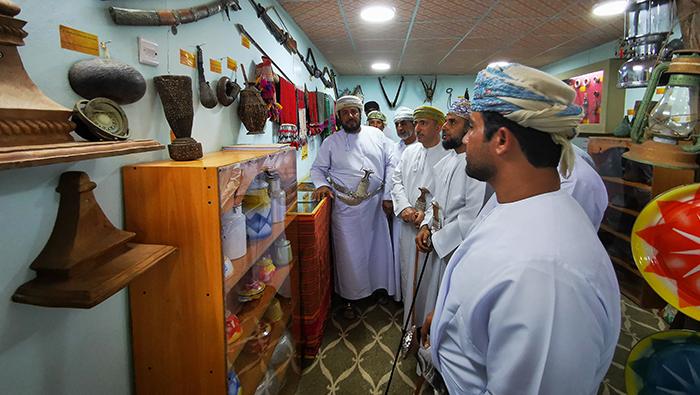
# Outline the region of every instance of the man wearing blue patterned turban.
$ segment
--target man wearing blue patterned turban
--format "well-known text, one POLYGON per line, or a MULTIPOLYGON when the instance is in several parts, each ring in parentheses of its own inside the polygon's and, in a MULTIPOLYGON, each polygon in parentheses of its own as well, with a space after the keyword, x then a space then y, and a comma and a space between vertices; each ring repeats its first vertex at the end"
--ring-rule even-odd
POLYGON ((616 277, 609 258, 585 212, 569 194, 561 190, 558 166, 565 175, 570 174, 574 160, 570 139, 575 136, 582 109, 573 104, 575 93, 570 87, 548 74, 517 64, 490 66, 478 74, 472 102, 471 126, 465 137, 467 175, 488 183, 494 190, 499 204, 486 214, 480 215, 448 263, 437 300, 430 330, 432 360, 451 394, 595 394, 612 360, 620 330, 620 297, 616 277))

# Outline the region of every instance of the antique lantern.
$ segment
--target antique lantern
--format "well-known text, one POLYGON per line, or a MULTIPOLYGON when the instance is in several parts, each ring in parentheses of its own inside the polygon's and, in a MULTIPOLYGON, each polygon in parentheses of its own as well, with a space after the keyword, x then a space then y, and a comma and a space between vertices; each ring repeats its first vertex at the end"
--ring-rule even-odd
POLYGON ((631 137, 634 142, 629 151, 622 156, 628 159, 657 166, 684 169, 695 169, 699 167, 696 161, 696 155, 700 150, 698 140, 700 109, 700 50, 682 50, 673 52, 672 62, 659 64, 653 74, 632 127, 631 137), (652 97, 661 78, 668 78, 667 88, 660 101, 649 111, 652 97), (648 121, 648 127, 643 131, 648 121))

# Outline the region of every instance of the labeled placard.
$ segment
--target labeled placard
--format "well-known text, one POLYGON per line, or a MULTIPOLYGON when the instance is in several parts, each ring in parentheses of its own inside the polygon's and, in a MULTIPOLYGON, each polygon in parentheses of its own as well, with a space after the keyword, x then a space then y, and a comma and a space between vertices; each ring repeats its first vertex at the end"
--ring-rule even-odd
POLYGON ((236 61, 230 57, 227 57, 227 68, 233 71, 236 71, 238 66, 236 61))
POLYGON ((308 157, 308 144, 303 144, 301 148, 301 158, 302 160, 306 160, 308 157))
POLYGON ((244 34, 242 35, 241 36, 241 45, 249 49, 250 47, 250 41, 248 37, 244 34))
POLYGON ((210 58, 210 70, 215 73, 219 73, 219 75, 222 71, 222 62, 218 60, 210 58))
POLYGON ((180 49, 180 62, 181 64, 189 67, 194 68, 196 67, 196 58, 194 54, 190 52, 183 49, 180 49))
POLYGON ((98 36, 90 33, 85 32, 62 25, 59 25, 60 43, 61 48, 72 50, 90 55, 99 56, 99 43, 98 36))

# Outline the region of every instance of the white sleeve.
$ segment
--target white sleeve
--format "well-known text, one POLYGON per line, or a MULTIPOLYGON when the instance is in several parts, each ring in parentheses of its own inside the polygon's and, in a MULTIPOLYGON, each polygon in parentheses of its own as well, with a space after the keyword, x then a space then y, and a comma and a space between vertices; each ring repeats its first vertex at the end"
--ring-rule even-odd
POLYGON ((392 200, 393 180, 393 175, 398 162, 396 150, 393 141, 383 135, 383 149, 385 153, 384 174, 384 187, 383 200, 392 200))
POLYGON ((403 184, 403 177, 402 170, 406 152, 404 150, 404 153, 394 169, 392 177, 392 187, 391 194, 395 216, 399 216, 404 209, 412 206, 408 200, 405 188, 403 184))
POLYGON ((457 216, 451 222, 444 224, 442 228, 432 234, 431 239, 433 247, 440 257, 444 258, 456 249, 466 237, 483 204, 485 189, 485 183, 476 180, 467 176, 464 189, 465 203, 463 207, 459 208, 457 216))
POLYGON ((330 186, 326 179, 328 172, 332 163, 330 152, 330 139, 326 139, 321 145, 318 153, 310 170, 310 178, 316 188, 323 186, 330 186))

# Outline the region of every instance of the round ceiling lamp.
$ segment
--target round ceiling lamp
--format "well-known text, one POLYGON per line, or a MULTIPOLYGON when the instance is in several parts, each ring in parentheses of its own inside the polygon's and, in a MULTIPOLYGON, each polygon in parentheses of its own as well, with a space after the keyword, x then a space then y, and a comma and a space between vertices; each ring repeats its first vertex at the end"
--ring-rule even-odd
POLYGON ((371 66, 372 69, 378 71, 385 71, 390 69, 390 64, 383 62, 375 62, 377 63, 373 63, 371 66))
POLYGON ((505 61, 496 61, 488 64, 488 67, 502 67, 507 65, 511 62, 505 61))
POLYGON ((395 8, 383 5, 376 5, 372 6, 369 6, 362 9, 360 15, 362 19, 368 22, 377 23, 386 22, 394 18, 395 14, 395 8))
POLYGON ((611 16, 621 14, 626 10, 627 6, 627 0, 609 0, 607 1, 602 1, 595 4, 592 11, 594 15, 599 16, 611 16))

